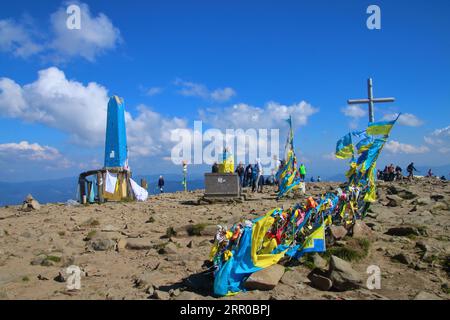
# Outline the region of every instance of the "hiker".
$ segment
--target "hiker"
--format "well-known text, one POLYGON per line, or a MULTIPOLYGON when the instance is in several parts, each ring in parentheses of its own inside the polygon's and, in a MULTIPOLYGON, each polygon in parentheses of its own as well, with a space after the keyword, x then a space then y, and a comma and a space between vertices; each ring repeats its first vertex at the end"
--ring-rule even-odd
POLYGON ((321 182, 321 177, 319 176, 318 175, 317 182, 321 182))
POLYGON ((402 170, 402 168, 401 167, 397 165, 395 169, 395 180, 397 180, 398 181, 403 179, 402 170))
POLYGON ((244 176, 244 172, 245 170, 243 165, 241 161, 235 171, 235 173, 237 173, 238 174, 241 188, 243 187, 244 176))
POLYGON ((315 182, 313 175, 310 180, 311 182, 315 182))
POLYGON ((263 186, 265 181, 264 180, 264 176, 262 175, 261 174, 258 180, 257 192, 262 193, 263 191, 263 186))
POLYGON ((300 166, 300 177, 304 182, 306 175, 306 168, 304 164, 302 163, 300 166))
POLYGON ((395 168, 393 164, 391 163, 388 168, 388 181, 393 181, 395 177, 395 168))
POLYGON ((219 168, 217 162, 214 162, 213 166, 212 167, 212 173, 217 173, 219 172, 219 168))
POLYGON ((252 185, 252 165, 250 164, 249 163, 245 169, 244 176, 244 187, 248 187, 252 185))
POLYGON ((164 179, 162 175, 160 175, 158 182, 158 186, 160 190, 160 194, 161 193, 165 192, 163 191, 164 185, 164 179))
POLYGON ((428 171, 427 176, 430 178, 434 177, 433 176, 432 170, 431 167, 428 171))
POLYGON ((259 188, 259 181, 261 178, 263 172, 261 163, 259 159, 257 159, 254 167, 255 175, 252 176, 254 176, 256 180, 254 184, 256 189, 258 186, 259 188))
POLYGON ((418 170, 414 167, 414 163, 413 162, 409 164, 407 168, 408 176, 408 178, 409 180, 414 179, 414 171, 418 172, 418 170))

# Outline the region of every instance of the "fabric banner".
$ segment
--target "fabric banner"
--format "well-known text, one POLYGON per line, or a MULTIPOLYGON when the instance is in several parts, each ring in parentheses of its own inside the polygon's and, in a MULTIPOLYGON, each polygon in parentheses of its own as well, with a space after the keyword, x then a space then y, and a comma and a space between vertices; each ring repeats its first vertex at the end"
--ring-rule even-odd
POLYGON ((139 185, 132 179, 130 177, 130 181, 133 192, 135 196, 138 201, 146 201, 148 197, 148 193, 146 189, 143 188, 139 185))
POLYGON ((116 193, 115 192, 115 188, 117 183, 117 175, 113 175, 109 173, 109 171, 106 172, 105 191, 112 194, 116 193))

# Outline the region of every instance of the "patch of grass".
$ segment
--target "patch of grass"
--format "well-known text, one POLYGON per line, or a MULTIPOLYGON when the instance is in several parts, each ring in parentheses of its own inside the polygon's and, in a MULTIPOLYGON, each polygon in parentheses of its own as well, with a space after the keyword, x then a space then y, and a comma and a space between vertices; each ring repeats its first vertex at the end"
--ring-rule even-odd
POLYGON ((22 281, 24 282, 28 282, 30 280, 28 276, 24 276, 23 278, 22 276, 22 281))
POLYGON ((157 244, 153 246, 154 249, 158 251, 164 249, 167 244, 168 243, 159 243, 161 244, 157 244))
POLYGON ((46 260, 53 261, 51 262, 59 263, 61 260, 61 258, 57 256, 54 256, 51 255, 47 256, 46 260))
POLYGON ((368 255, 370 247, 370 242, 366 239, 350 239, 346 246, 338 247, 331 247, 324 253, 324 257, 328 262, 332 254, 342 259, 350 262, 355 261, 359 261, 363 259, 368 255))
POLYGON ((87 241, 91 240, 95 236, 97 232, 96 230, 91 230, 93 231, 90 231, 87 235, 84 240, 87 241))
POLYGON ((200 236, 202 231, 204 230, 207 225, 208 224, 202 223, 198 223, 200 224, 196 224, 189 227, 187 231, 190 236, 200 236))
POLYGON ((167 238, 171 238, 171 237, 176 235, 176 233, 173 227, 170 227, 166 229, 166 236, 167 238))
POLYGON ((315 269, 316 267, 314 261, 313 254, 311 253, 306 253, 300 260, 301 263, 307 268, 311 270, 315 269))
POLYGON ((145 222, 147 223, 151 223, 155 222, 155 221, 154 217, 149 217, 149 219, 145 222))

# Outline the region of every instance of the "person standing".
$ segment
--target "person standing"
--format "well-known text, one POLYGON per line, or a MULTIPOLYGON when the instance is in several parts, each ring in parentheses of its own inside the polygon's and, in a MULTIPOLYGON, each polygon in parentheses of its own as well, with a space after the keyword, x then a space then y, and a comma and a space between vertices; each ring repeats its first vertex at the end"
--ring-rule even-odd
POLYGON ((214 162, 214 163, 212 167, 212 173, 218 173, 219 171, 219 167, 217 163, 218 162, 214 162))
POLYGON ((304 181, 305 181, 306 173, 306 168, 304 164, 302 163, 300 166, 299 170, 300 172, 300 178, 304 181))
POLYGON ((160 193, 163 193, 164 192, 163 187, 164 189, 164 179, 162 175, 160 175, 158 182, 158 186, 160 190, 160 193))
POLYGON ((238 174, 241 188, 243 187, 244 176, 245 170, 243 165, 241 161, 235 171, 235 173, 237 173, 238 174))
POLYGON ((259 182, 263 173, 263 171, 261 163, 259 159, 258 160, 257 158, 255 167, 256 173, 256 181, 255 183, 256 187, 259 187, 259 182))
POLYGON ((252 179, 252 165, 250 164, 249 163, 245 169, 244 176, 244 187, 248 187, 252 185, 251 181, 252 179))
POLYGON ((418 170, 414 167, 414 163, 412 162, 408 165, 407 170, 408 174, 408 178, 409 180, 413 180, 414 178, 414 171, 418 172, 418 170))

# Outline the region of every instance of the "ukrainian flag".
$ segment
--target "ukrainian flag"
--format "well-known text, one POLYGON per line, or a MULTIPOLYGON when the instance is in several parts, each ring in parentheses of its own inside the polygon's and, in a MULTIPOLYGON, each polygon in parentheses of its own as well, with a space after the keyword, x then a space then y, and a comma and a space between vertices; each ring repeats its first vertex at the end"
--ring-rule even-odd
POLYGON ((366 129, 366 133, 369 135, 383 135, 388 136, 393 126, 397 120, 400 115, 399 113, 399 115, 396 119, 391 121, 387 121, 373 122, 368 124, 368 128, 366 129))
POLYGON ((363 139, 356 145, 356 147, 358 154, 360 154, 368 150, 371 146, 373 142, 373 140, 371 137, 367 137, 363 139))
POLYGON ((300 258, 302 256, 306 253, 311 252, 325 252, 326 250, 325 233, 325 224, 323 221, 322 224, 311 234, 306 238, 302 247, 298 253, 296 254, 296 258, 300 258))
POLYGON ((347 159, 353 157, 354 151, 354 147, 352 141, 352 137, 351 133, 349 133, 342 138, 337 142, 336 149, 336 157, 340 159, 347 159))

